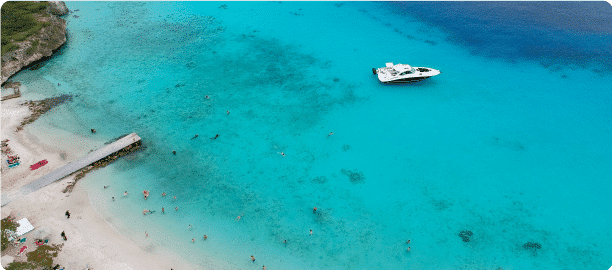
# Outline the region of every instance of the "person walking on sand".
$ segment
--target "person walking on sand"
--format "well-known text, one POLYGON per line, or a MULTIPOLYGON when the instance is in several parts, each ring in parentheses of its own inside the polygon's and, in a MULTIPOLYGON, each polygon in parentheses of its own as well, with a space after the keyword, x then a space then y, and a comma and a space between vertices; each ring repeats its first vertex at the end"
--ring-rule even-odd
POLYGON ((64 231, 61 232, 61 236, 66 242, 67 238, 64 231))
POLYGON ((70 218, 70 212, 68 210, 65 212, 65 216, 68 218, 66 219, 70 218))

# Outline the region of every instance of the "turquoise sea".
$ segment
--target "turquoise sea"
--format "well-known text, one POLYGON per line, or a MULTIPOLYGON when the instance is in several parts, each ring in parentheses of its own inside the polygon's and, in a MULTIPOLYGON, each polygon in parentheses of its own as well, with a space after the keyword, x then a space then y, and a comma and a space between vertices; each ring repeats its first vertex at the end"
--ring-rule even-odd
MULTIPOLYGON (((23 71, 11 79, 27 85, 26 99, 71 94, 74 100, 54 109, 28 128, 50 126, 105 142, 134 131, 142 138, 146 149, 87 176, 79 183, 86 187, 96 210, 116 229, 150 253, 174 252, 205 269, 303 269, 606 269, 612 266, 612 90, 612 7, 605 2, 68 2, 68 41, 59 53, 37 70, 23 71), (370 69, 384 66, 386 61, 441 69, 438 77, 407 85, 382 85, 370 69), (148 201, 141 196, 144 189, 152 192, 148 201), (144 208, 157 211, 143 217, 144 208)), ((58 145, 75 144, 62 135, 44 134, 58 145)))

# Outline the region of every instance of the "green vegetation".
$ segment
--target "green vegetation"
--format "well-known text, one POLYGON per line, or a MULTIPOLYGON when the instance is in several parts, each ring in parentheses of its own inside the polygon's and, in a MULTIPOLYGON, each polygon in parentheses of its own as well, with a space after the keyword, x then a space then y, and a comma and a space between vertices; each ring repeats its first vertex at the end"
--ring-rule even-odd
POLYGON ((44 15, 43 11, 47 9, 49 3, 45 2, 13 1, 10 1, 3 4, 1 10, 1 40, 2 54, 18 49, 20 47, 12 42, 21 42, 50 24, 49 23, 39 22, 33 14, 37 14, 44 15))
POLYGON ((39 40, 34 40, 31 45, 26 51, 26 54, 29 55, 33 54, 33 53, 36 49, 39 43, 39 40))
POLYGON ((58 245, 44 245, 40 246, 35 250, 26 254, 27 258, 27 262, 17 262, 11 263, 7 266, 6 270, 15 270, 38 269, 52 269, 53 265, 53 258, 58 256, 58 252, 62 249, 63 244, 58 245))
POLYGON ((1 236, 1 251, 3 251, 8 247, 10 243, 8 239, 9 235, 5 230, 13 231, 13 232, 17 230, 18 224, 14 220, 9 217, 1 220, 1 227, 2 231, 1 236))

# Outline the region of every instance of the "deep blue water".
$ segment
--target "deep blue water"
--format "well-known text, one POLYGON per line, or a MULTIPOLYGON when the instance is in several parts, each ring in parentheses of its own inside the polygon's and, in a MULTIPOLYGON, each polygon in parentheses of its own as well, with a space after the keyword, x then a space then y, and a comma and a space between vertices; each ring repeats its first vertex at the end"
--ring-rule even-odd
POLYGON ((608 2, 543 2, 529 1, 527 2, 394 2, 390 4, 397 8, 396 13, 411 15, 442 29, 449 34, 449 40, 468 47, 472 53, 509 60, 517 59, 527 59, 537 61, 546 66, 571 64, 601 72, 612 73, 612 37, 612 8, 608 2))
MULTIPOLYGON (((28 128, 42 136, 47 125, 104 142, 133 131, 141 136, 148 149, 87 176, 83 182, 95 207, 122 233, 148 251, 172 250, 206 269, 240 269, 261 268, 260 262, 270 269, 532 269, 599 269, 609 266, 612 232, 610 176, 612 172, 612 113, 609 83, 610 8, 598 2, 97 2, 67 2, 73 13, 68 15, 69 43, 40 70, 22 72, 13 78, 25 83, 24 98, 37 98, 63 93, 74 94, 74 101, 56 109, 28 128), (379 83, 370 70, 391 61, 441 69, 442 75, 410 85, 387 86, 379 83), (153 194, 147 201, 138 196, 145 188, 153 194), (142 209, 157 209, 157 213, 143 218, 142 209), (112 202, 127 189, 131 196, 112 202), (257 264, 250 263, 249 255, 257 256, 257 264), (151 237, 144 238, 143 227, 151 237), (158 213, 163 206, 168 214, 158 213)), ((63 133, 45 134, 56 145, 70 145, 63 133)))

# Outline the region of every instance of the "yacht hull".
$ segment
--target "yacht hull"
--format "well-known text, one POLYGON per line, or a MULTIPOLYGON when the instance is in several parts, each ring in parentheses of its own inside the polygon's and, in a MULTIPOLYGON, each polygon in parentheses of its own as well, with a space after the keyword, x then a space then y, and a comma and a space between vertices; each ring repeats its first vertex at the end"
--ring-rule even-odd
POLYGON ((427 76, 429 77, 410 78, 405 78, 389 81, 381 81, 382 83, 389 84, 395 84, 408 83, 415 82, 419 81, 424 80, 431 77, 432 76, 427 76))

